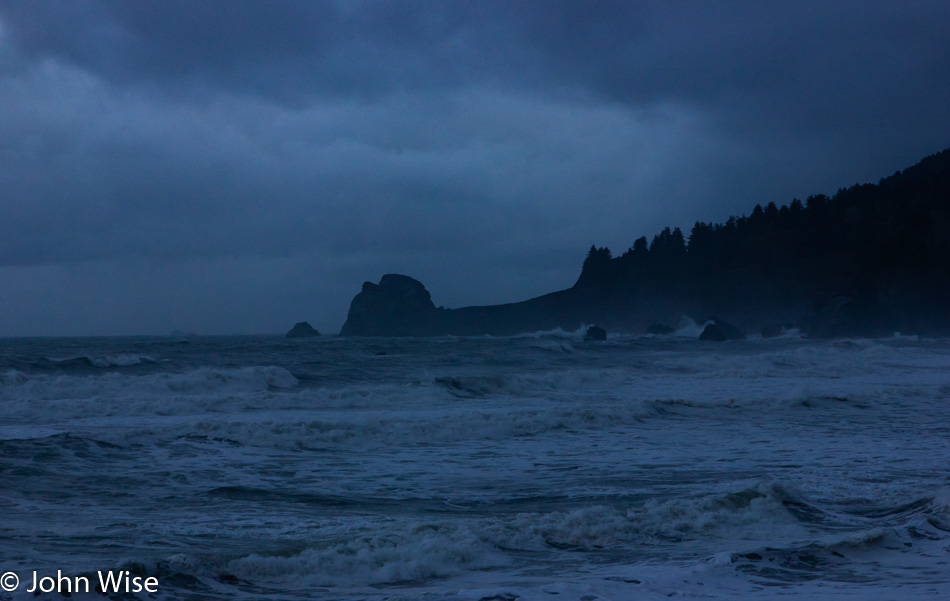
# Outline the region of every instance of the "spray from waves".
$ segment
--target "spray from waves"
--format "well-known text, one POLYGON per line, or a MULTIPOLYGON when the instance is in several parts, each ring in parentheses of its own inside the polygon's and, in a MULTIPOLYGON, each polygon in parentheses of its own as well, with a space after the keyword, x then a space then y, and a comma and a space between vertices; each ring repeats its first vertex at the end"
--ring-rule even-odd
POLYGON ((560 339, 579 342, 583 341, 587 328, 587 324, 581 324, 575 331, 567 331, 559 327, 551 330, 545 330, 518 334, 503 338, 520 339, 560 339))
POLYGON ((568 340, 560 338, 544 339, 546 338, 538 338, 532 340, 528 346, 545 351, 551 351, 561 353, 572 353, 577 349, 568 340))
POLYGON ((677 327, 672 336, 683 337, 698 339, 703 330, 710 322, 707 321, 699 324, 691 318, 685 315, 681 317, 677 327))
POLYGON ((920 336, 915 334, 911 335, 904 335, 898 331, 893 334, 892 338, 895 340, 909 342, 920 342, 920 336))
POLYGON ((804 332, 799 328, 791 328, 789 329, 783 329, 782 333, 778 336, 774 337, 775 341, 788 340, 804 340, 807 338, 804 332))
POLYGON ((504 338, 525 343, 526 347, 559 353, 573 353, 576 349, 576 345, 584 343, 587 325, 581 324, 577 330, 567 331, 560 328, 513 335, 504 338))

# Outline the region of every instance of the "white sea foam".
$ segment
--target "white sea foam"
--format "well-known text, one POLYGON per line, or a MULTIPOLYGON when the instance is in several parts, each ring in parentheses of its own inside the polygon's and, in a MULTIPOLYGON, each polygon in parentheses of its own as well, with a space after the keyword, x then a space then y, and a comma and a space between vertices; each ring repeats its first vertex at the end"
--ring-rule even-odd
MULTIPOLYGON (((223 568, 239 578, 268 585, 309 586, 361 586, 412 582, 419 584, 477 570, 506 568, 517 564, 522 553, 552 553, 564 550, 575 553, 617 550, 629 557, 641 556, 645 545, 654 548, 658 545, 673 546, 683 539, 694 540, 692 554, 698 562, 705 560, 702 539, 725 535, 733 538, 733 546, 742 545, 742 539, 773 540, 779 530, 798 536, 805 532, 781 504, 785 491, 772 483, 732 494, 646 503, 637 507, 588 506, 564 512, 524 513, 498 518, 455 519, 365 524, 365 530, 336 539, 332 536, 321 543, 292 554, 252 554, 229 561, 223 568)), ((191 560, 177 564, 191 571, 214 571, 191 560)))
POLYGON ((503 554, 489 545, 469 529, 448 524, 424 524, 405 530, 363 534, 320 548, 310 548, 291 556, 270 556, 254 554, 228 562, 227 569, 240 578, 270 584, 280 583, 293 587, 337 585, 371 585, 425 581, 453 576, 463 571, 501 567, 510 562, 503 554))

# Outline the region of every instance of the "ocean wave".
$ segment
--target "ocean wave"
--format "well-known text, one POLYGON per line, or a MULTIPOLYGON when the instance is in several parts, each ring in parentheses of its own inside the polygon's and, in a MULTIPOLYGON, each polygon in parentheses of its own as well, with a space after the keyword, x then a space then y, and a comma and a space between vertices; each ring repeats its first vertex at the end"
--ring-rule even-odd
POLYGON ((171 570, 196 577, 248 586, 296 590, 311 587, 346 587, 396 585, 419 585, 473 571, 493 570, 514 565, 524 553, 568 554, 581 553, 601 553, 606 549, 622 549, 635 554, 642 544, 662 544, 675 539, 716 534, 742 537, 742 527, 752 527, 758 534, 795 521, 782 509, 781 488, 765 483, 758 487, 729 494, 646 504, 631 508, 597 505, 566 511, 509 514, 491 517, 466 517, 365 520, 337 523, 315 532, 313 540, 297 540, 291 548, 263 550, 232 558, 204 558, 185 555, 172 556, 150 571, 171 570))
POLYGON ((544 338, 561 339, 575 341, 583 341, 587 328, 587 324, 581 324, 576 330, 570 331, 565 330, 559 327, 549 330, 544 330, 517 334, 503 338, 524 339, 540 339, 544 338))
POLYGON ((10 369, 0 374, 0 386, 9 387, 19 386, 27 382, 29 378, 25 373, 15 369, 10 369))
POLYGON ((129 367, 139 365, 146 363, 159 363, 157 359, 151 356, 146 355, 126 354, 122 354, 98 356, 82 355, 64 358, 48 357, 48 361, 64 371, 68 371, 74 368, 94 368, 129 367))
POLYGON ((51 433, 47 431, 38 437, 0 439, 0 451, 12 465, 18 461, 25 460, 31 462, 30 470, 35 472, 40 470, 53 469, 57 466, 61 467, 63 462, 76 458, 93 461, 104 455, 114 454, 119 447, 109 442, 66 432, 51 433), (38 456, 44 457, 38 466, 33 459, 38 456))
POLYGON ((117 440, 170 439, 188 437, 232 441, 240 445, 289 450, 344 448, 356 449, 392 445, 411 445, 480 440, 499 440, 537 436, 552 432, 567 433, 619 427, 642 423, 657 413, 651 408, 633 404, 598 408, 581 406, 515 410, 503 409, 431 410, 423 416, 415 414, 407 418, 398 412, 382 411, 364 411, 336 414, 325 419, 276 419, 251 415, 241 419, 223 419, 203 417, 166 426, 152 426, 145 430, 134 429, 113 434, 117 440))
POLYGON ((541 395, 576 384, 583 384, 577 380, 585 378, 581 373, 547 373, 534 375, 483 375, 461 376, 444 376, 434 378, 433 383, 453 396, 461 398, 478 398, 496 395, 515 395, 528 397, 541 395))
POLYGON ((787 491, 775 483, 765 483, 732 493, 707 495, 693 498, 677 498, 660 501, 654 499, 635 507, 597 506, 547 514, 522 514, 510 521, 497 524, 490 531, 496 544, 507 548, 538 549, 549 547, 590 551, 634 544, 652 544, 675 543, 726 533, 732 539, 761 538, 782 529, 797 534, 805 533, 799 522, 786 508, 783 502, 788 496, 787 491))
POLYGON ((72 375, 28 374, 13 370, 4 373, 0 379, 0 400, 8 417, 37 422, 97 416, 140 414, 168 414, 219 409, 231 399, 237 401, 236 409, 246 407, 247 396, 276 391, 292 390, 298 386, 298 380, 285 368, 274 366, 255 366, 238 368, 206 367, 180 373, 154 373, 142 375, 132 375, 115 372, 82 376, 72 375))
MULTIPOLYGON (((830 519, 835 512, 809 499, 792 485, 769 480, 743 488, 684 498, 653 499, 640 502, 585 505, 562 511, 507 513, 453 513, 427 517, 404 517, 385 512, 386 517, 365 518, 355 499, 352 516, 342 513, 308 533, 296 524, 292 543, 272 540, 259 549, 235 555, 222 554, 202 555, 175 554, 155 563, 123 565, 137 574, 158 576, 180 591, 213 590, 224 596, 239 592, 267 596, 268 589, 287 593, 325 587, 324 594, 340 588, 395 586, 424 586, 471 572, 505 570, 519 566, 526 557, 545 557, 549 566, 563 562, 588 565, 598 557, 610 557, 612 563, 636 564, 648 549, 652 555, 675 552, 679 561, 737 570, 762 582, 800 582, 817 579, 863 583, 890 576, 875 574, 875 567, 898 553, 916 553, 907 543, 932 544, 927 553, 940 552, 940 531, 931 527, 930 533, 914 534, 920 518, 946 510, 940 496, 895 505, 863 526, 834 532, 819 527, 801 511, 803 506, 830 519), (912 520, 902 529, 879 524, 879 520, 901 515, 912 520), (720 553, 722 546, 743 550, 720 553)), ((213 490, 211 494, 237 500, 253 499, 269 507, 278 497, 264 489, 227 487, 213 490)), ((317 505, 324 506, 348 499, 317 497, 317 505)), ((294 502, 313 504, 313 500, 294 498, 294 502)))
POLYGON ((297 587, 314 586, 365 585, 420 583, 435 579, 453 576, 464 571, 497 568, 509 563, 504 554, 469 528, 449 524, 427 523, 381 533, 366 533, 319 547, 309 548, 290 556, 253 554, 230 561, 226 568, 237 577, 257 583, 297 587))
MULTIPOLYGON (((762 547, 732 554, 728 560, 739 572, 774 582, 790 583, 818 580, 858 583, 868 583, 893 581, 898 577, 909 577, 902 566, 901 555, 913 557, 910 562, 916 565, 940 556, 946 544, 945 538, 922 533, 917 527, 900 528, 876 526, 829 535, 819 536, 817 540, 800 544, 762 547)), ((939 559, 934 566, 937 572, 941 571, 939 559)))
POLYGON ((465 571, 491 569, 512 564, 522 553, 599 553, 610 550, 636 554, 643 544, 661 544, 712 535, 757 539, 783 528, 796 528, 796 521, 783 507, 784 490, 772 483, 734 493, 646 504, 631 508, 597 505, 546 513, 521 513, 495 517, 403 521, 377 524, 345 537, 336 532, 333 538, 292 553, 255 553, 228 561, 224 568, 239 579, 265 585, 322 586, 349 586, 423 582, 453 576, 465 571))
POLYGON ((779 582, 798 582, 818 579, 857 582, 891 581, 901 570, 901 564, 893 555, 912 555, 918 563, 922 558, 937 557, 945 552, 946 541, 950 538, 950 506, 946 489, 941 489, 935 496, 888 504, 879 501, 855 500, 839 506, 820 509, 800 499, 789 498, 783 502, 796 517, 817 528, 805 543, 793 541, 789 544, 774 544, 732 554, 727 563, 734 564, 740 572, 779 582))

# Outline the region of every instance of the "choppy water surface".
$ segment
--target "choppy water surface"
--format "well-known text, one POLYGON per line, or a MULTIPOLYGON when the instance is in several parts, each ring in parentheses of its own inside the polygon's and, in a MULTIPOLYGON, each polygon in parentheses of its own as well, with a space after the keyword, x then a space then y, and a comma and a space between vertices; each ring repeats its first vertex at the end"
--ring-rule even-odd
POLYGON ((611 337, 606 343, 585 342, 573 334, 553 333, 512 338, 362 339, 287 340, 269 337, 0 340, 0 570, 19 573, 21 588, 0 598, 33 599, 24 589, 30 575, 80 574, 119 568, 159 579, 160 599, 572 599, 763 598, 950 599, 950 342, 907 339, 816 342, 789 338, 716 344, 676 338, 611 337))

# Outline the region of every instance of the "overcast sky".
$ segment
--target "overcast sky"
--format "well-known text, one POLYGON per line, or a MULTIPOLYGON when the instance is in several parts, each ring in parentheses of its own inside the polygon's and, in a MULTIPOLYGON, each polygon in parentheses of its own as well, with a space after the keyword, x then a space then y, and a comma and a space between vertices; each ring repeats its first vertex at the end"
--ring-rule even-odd
POLYGON ((451 307, 516 301, 573 285, 590 244, 607 245, 617 254, 667 225, 689 228, 697 220, 717 222, 771 201, 781 203, 884 177, 950 145, 950 2, 741 2, 377 1, 6 1, 0 2, 0 335, 166 334, 176 328, 205 334, 280 333, 304 319, 325 333, 337 333, 362 282, 393 272, 411 275, 426 284, 436 304, 451 307))

